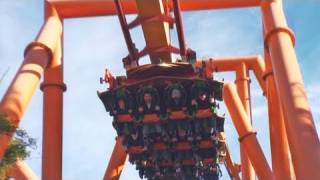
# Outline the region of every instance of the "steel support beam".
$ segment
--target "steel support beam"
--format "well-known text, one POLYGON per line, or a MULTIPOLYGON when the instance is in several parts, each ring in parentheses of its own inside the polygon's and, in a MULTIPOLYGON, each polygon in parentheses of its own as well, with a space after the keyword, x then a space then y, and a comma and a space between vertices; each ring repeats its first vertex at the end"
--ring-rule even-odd
POLYGON ((277 93, 274 79, 274 75, 272 69, 270 55, 267 49, 265 47, 264 57, 266 64, 266 71, 263 79, 265 80, 266 86, 266 95, 268 104, 269 126, 270 138, 270 142, 272 162, 272 168, 274 173, 275 179, 295 179, 291 157, 284 120, 284 117, 282 109, 282 104, 279 99, 278 93, 277 93))
MULTIPOLYGON (((236 71, 236 81, 235 81, 237 88, 238 93, 241 100, 244 108, 248 116, 248 123, 252 124, 251 119, 251 110, 250 89, 250 85, 249 87, 250 82, 249 71, 245 63, 240 63, 237 68, 236 71)), ((241 166, 241 171, 242 179, 247 180, 254 180, 255 178, 255 173, 250 160, 244 147, 244 144, 240 143, 241 166)))
POLYGON ((26 163, 25 161, 18 160, 13 166, 8 169, 6 173, 7 177, 11 177, 16 179, 17 180, 37 180, 38 178, 31 169, 26 163))
POLYGON ((225 85, 223 91, 224 100, 227 108, 230 114, 231 118, 238 133, 240 142, 243 146, 248 156, 259 179, 264 180, 270 180, 274 179, 271 169, 268 164, 260 145, 256 137, 256 134, 251 125, 249 118, 245 109, 237 92, 236 88, 234 84, 229 83, 225 85))
MULTIPOLYGON (((60 21, 57 17, 51 16, 45 23, 35 42, 31 43, 25 50, 25 58, 14 79, 8 89, 0 104, 0 112, 6 114, 10 122, 13 126, 18 126, 25 111, 37 87, 46 67, 49 65, 52 58, 53 53, 56 49, 57 41, 61 34, 62 30, 62 26, 60 21)), ((3 157, 4 153, 8 146, 11 140, 13 133, 11 134, 4 134, 0 135, 0 159, 3 157)))
POLYGON ((320 179, 320 173, 319 169, 320 165, 320 143, 305 90, 302 75, 299 66, 294 48, 295 39, 293 33, 288 27, 284 13, 281 0, 264 0, 261 6, 263 19, 263 23, 265 28, 265 45, 268 49, 270 53, 276 87, 280 100, 284 114, 285 124, 291 154, 296 177, 298 179, 320 179))
MULTIPOLYGON (((142 28, 146 44, 146 48, 150 48, 151 49, 170 45, 169 23, 160 21, 154 21, 150 22, 142 22, 142 28)), ((165 14, 165 9, 162 0, 136 0, 137 7, 138 11, 138 16, 141 17, 145 17, 158 16, 162 14, 165 14)), ((169 52, 165 52, 161 53, 150 53, 150 59, 153 64, 161 62, 171 62, 171 53, 169 52)))
MULTIPOLYGON (((58 9, 59 15, 65 18, 72 18, 83 17, 96 16, 115 15, 116 11, 113 0, 53 0, 46 0, 53 5, 58 9)), ((181 11, 206 10, 213 9, 230 8, 251 7, 260 6, 261 0, 200 0, 180 0, 181 6, 181 11)), ((125 14, 137 14, 138 12, 135 0, 122 0, 123 5, 125 14)), ((172 3, 168 3, 171 10, 172 8, 172 3)))
POLYGON ((116 143, 113 150, 112 154, 110 158, 109 163, 107 168, 103 179, 106 180, 119 180, 121 174, 125 164, 127 158, 127 154, 122 145, 122 139, 119 137, 116 138, 116 143))
POLYGON ((226 154, 225 165, 227 170, 229 174, 231 179, 234 180, 241 180, 239 174, 239 173, 241 170, 238 164, 236 164, 232 161, 230 151, 227 145, 226 146, 226 154))
MULTIPOLYGON (((62 180, 62 144, 63 136, 62 138, 63 126, 63 92, 67 89, 63 81, 63 31, 59 37, 58 36, 56 50, 54 51, 52 60, 50 66, 45 70, 43 83, 41 85, 41 89, 43 92, 43 132, 42 155, 42 179, 49 179, 62 180)), ((50 4, 46 4, 46 14, 47 18, 51 16, 58 16, 54 8, 50 4)), ((63 25, 62 19, 60 23, 63 25)))

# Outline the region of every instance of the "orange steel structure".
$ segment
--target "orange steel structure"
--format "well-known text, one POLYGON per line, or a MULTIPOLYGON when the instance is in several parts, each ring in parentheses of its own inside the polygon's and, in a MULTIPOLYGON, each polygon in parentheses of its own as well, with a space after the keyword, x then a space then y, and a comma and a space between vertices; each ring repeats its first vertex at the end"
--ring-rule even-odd
POLYGON ((24 161, 22 161, 18 160, 15 164, 14 166, 10 167, 8 171, 7 170, 7 174, 9 177, 13 177, 17 179, 37 179, 37 177, 24 161))
MULTIPOLYGON (((239 136, 239 141, 241 145, 241 168, 232 161, 229 152, 225 164, 233 179, 240 179, 239 172, 241 172, 242 179, 252 179, 256 176, 260 179, 320 179, 320 144, 304 88, 303 81, 294 49, 295 40, 293 32, 288 27, 280 0, 180 0, 181 11, 192 11, 208 9, 252 7, 260 7, 263 21, 264 37, 264 58, 256 56, 221 58, 197 61, 193 67, 203 67, 207 75, 224 71, 236 72, 236 86, 232 83, 226 83, 224 90, 224 99, 239 136), (253 71, 268 102, 272 164, 271 168, 267 161, 256 137, 256 133, 251 125, 249 87, 250 78, 248 71, 253 71)), ((42 179, 62 179, 62 133, 63 93, 66 89, 63 79, 63 19, 70 18, 115 15, 117 11, 113 0, 45 0, 45 13, 44 24, 35 41, 29 44, 25 50, 23 62, 0 104, 0 111, 8 115, 10 122, 14 125, 18 126, 34 92, 37 87, 42 76, 44 76, 44 81, 41 85, 44 95, 44 115, 42 173, 42 179)), ((172 11, 173 4, 171 0, 122 0, 123 14, 137 14, 141 16, 159 15, 166 11, 172 11)), ((152 48, 165 44, 170 44, 168 37, 168 22, 149 22, 142 25, 147 47, 152 48)), ((122 170, 127 156, 118 138, 107 169, 103 179, 110 180, 119 179, 122 170)), ((7 173, 19 179, 35 179, 36 177, 24 162, 20 161, 7 173)), ((0 134, 0 158, 2 158, 13 134, 0 134)), ((163 58, 169 54, 161 54, 163 58)), ((151 60, 155 56, 151 54, 151 60)))

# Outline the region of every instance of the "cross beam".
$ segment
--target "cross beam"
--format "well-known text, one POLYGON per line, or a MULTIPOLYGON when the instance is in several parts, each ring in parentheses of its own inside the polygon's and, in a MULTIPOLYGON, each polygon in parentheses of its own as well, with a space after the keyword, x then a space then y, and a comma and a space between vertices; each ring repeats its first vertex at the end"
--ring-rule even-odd
MULTIPOLYGON (((72 18, 94 16, 115 15, 116 11, 113 0, 46 0, 51 4, 57 8, 59 15, 65 18, 72 18)), ((249 7, 260 6, 261 0, 180 0, 181 6, 181 10, 184 11, 206 10, 213 9, 232 8, 249 7)), ((138 12, 135 0, 122 0, 123 5, 125 14, 137 14, 138 12)), ((166 6, 167 2, 169 7, 171 10, 173 6, 171 1, 162 0, 166 6)))

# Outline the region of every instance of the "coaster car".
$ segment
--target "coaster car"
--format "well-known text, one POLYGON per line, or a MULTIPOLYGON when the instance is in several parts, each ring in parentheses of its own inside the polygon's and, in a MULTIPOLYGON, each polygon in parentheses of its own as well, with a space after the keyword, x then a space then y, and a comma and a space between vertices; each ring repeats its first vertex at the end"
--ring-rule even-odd
POLYGON ((104 92, 98 92, 99 97, 103 103, 106 110, 113 118, 113 125, 118 135, 122 137, 122 142, 123 146, 129 155, 129 162, 135 164, 141 178, 154 179, 216 179, 217 174, 218 163, 222 162, 219 158, 223 159, 224 145, 225 140, 222 134, 224 130, 224 117, 218 115, 218 101, 222 101, 222 91, 223 83, 203 77, 201 73, 194 71, 192 65, 185 63, 172 63, 166 64, 152 64, 140 66, 134 69, 127 71, 127 77, 121 76, 114 79, 113 86, 104 92), (213 167, 217 170, 213 171, 213 167))

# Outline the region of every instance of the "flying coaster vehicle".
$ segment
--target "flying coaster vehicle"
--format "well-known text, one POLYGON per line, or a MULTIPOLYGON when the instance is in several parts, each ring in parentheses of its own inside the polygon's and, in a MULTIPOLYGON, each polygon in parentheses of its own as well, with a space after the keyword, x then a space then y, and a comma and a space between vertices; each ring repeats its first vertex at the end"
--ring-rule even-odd
POLYGON ((112 78, 112 81, 108 80, 112 85, 107 92, 99 93, 100 100, 102 100, 106 109, 114 118, 112 123, 117 132, 118 136, 121 140, 123 148, 129 155, 129 162, 135 164, 141 178, 145 177, 148 179, 218 179, 219 171, 218 163, 223 163, 225 155, 224 132, 223 128, 224 118, 217 114, 218 100, 222 100, 222 90, 223 84, 203 76, 199 72, 195 72, 191 64, 182 62, 177 63, 164 63, 140 66, 133 69, 127 73, 127 77, 122 77, 112 78))
MULTIPOLYGON (((106 90, 97 93, 106 111, 112 118, 110 122, 117 134, 115 145, 103 178, 105 180, 119 180, 126 160, 134 165, 141 179, 160 180, 215 180, 221 178, 221 167, 224 166, 231 180, 253 180, 257 178, 262 180, 283 179, 320 179, 320 142, 304 88, 302 77, 294 49, 295 37, 286 22, 281 0, 121 0, 56 0, 45 0, 45 21, 36 39, 26 47, 23 62, 0 104, 0 114, 5 114, 8 120, 14 127, 18 126, 36 88, 42 76, 44 77, 40 87, 43 92, 43 115, 42 180, 62 180, 63 94, 66 90, 63 78, 63 20, 70 18, 117 15, 129 54, 121 60, 127 74, 114 77, 109 69, 105 69, 105 75, 99 82, 108 84, 106 90), (187 46, 184 34, 181 12, 229 8, 243 8, 246 7, 261 7, 264 56, 255 55, 235 57, 219 57, 204 59, 197 58, 196 51, 187 46), (269 129, 271 162, 268 162, 256 136, 251 115, 250 78, 254 75, 267 102, 269 129), (225 104, 232 122, 237 132, 240 146, 240 163, 234 162, 227 145, 227 140, 235 137, 226 137, 224 130, 225 115, 218 111, 221 103, 225 104), (136 47, 130 34, 130 30, 141 25, 146 46, 140 50, 136 47), (234 72, 236 77, 234 82, 215 81, 214 75, 221 72, 234 72), (170 33, 176 29, 179 46, 174 46, 171 42, 170 33), (130 13, 138 16, 128 24, 126 17, 130 13), (146 64, 139 62, 145 56, 150 56, 150 63, 146 64)), ((24 161, 19 161, 5 173, 19 180, 37 179, 36 176, 24 161)), ((0 160, 3 158, 14 133, 0 133, 0 160)))
POLYGON ((98 94, 109 114, 114 118, 112 124, 116 131, 124 149, 129 155, 129 162, 135 165, 141 178, 156 179, 219 179, 220 172, 219 163, 224 163, 225 153, 224 117, 217 115, 218 101, 222 101, 222 93, 223 83, 213 80, 213 76, 207 76, 204 70, 193 65, 196 60, 196 53, 190 49, 186 49, 183 34, 179 2, 173 0, 174 18, 169 11, 161 16, 136 19, 133 23, 137 25, 146 22, 165 20, 169 21, 169 27, 175 24, 179 35, 180 49, 170 46, 153 49, 146 49, 140 53, 134 46, 129 31, 130 25, 126 24, 126 20, 122 10, 121 1, 115 0, 116 6, 120 22, 130 54, 122 60, 127 71, 127 76, 113 77, 108 69, 106 69, 105 78, 100 81, 109 83, 109 90, 98 94), (139 60, 143 55, 153 54, 151 64, 139 65, 139 60), (178 52, 182 57, 175 62, 171 62, 171 57, 167 55, 166 59, 161 59, 161 54, 169 54, 178 52))

